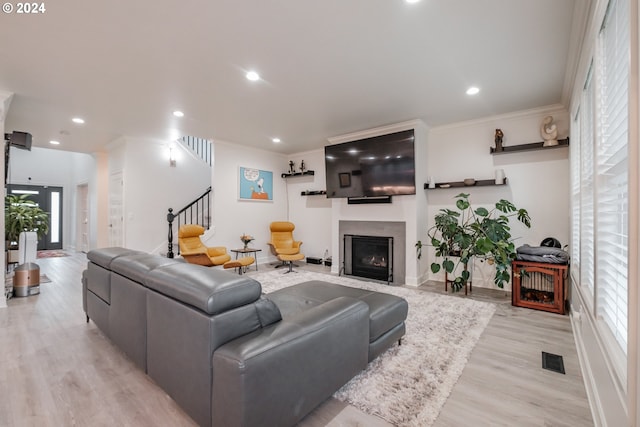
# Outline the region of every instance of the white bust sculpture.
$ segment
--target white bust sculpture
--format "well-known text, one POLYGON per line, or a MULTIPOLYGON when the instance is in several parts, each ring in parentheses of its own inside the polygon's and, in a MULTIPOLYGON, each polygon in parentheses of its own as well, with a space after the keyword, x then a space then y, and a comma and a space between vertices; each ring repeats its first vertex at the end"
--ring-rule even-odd
POLYGON ((543 120, 541 124, 540 130, 541 136, 544 142, 543 145, 545 147, 558 145, 557 134, 557 127, 555 123, 553 123, 553 116, 546 116, 543 120))

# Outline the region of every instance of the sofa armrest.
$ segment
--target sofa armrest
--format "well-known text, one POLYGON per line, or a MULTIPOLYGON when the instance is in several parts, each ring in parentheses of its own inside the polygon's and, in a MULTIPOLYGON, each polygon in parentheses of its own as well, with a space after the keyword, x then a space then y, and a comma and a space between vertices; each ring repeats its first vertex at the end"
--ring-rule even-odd
POLYGON ((294 425, 359 372, 367 366, 369 331, 369 309, 366 303, 347 297, 340 297, 312 308, 297 315, 223 345, 214 352, 212 363, 213 367, 212 413, 213 425, 235 426, 294 425))

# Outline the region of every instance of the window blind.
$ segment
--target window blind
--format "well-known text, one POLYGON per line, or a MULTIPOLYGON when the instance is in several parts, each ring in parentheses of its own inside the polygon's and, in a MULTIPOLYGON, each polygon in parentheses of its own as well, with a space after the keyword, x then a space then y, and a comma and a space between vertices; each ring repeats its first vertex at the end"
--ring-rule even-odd
POLYGON ((571 240, 570 251, 572 268, 571 273, 575 283, 580 283, 580 216, 581 177, 580 158, 581 152, 580 148, 581 144, 581 134, 580 130, 581 124, 581 112, 579 107, 572 123, 570 131, 572 142, 570 149, 571 209, 571 240))
POLYGON ((581 137, 580 150, 581 154, 580 165, 581 184, 580 191, 580 252, 579 256, 580 264, 580 284, 592 298, 594 294, 594 261, 595 256, 594 219, 594 146, 595 142, 594 117, 594 88, 592 76, 593 67, 590 68, 584 88, 582 102, 583 120, 581 120, 581 137))
POLYGON ((597 148, 595 154, 597 181, 595 186, 596 226, 597 245, 596 250, 596 287, 597 291, 596 312, 609 328, 623 351, 627 351, 627 293, 628 227, 628 108, 629 54, 630 45, 629 34, 629 0, 611 0, 599 37, 598 45, 600 61, 598 76, 598 110, 596 115, 598 122, 597 148))

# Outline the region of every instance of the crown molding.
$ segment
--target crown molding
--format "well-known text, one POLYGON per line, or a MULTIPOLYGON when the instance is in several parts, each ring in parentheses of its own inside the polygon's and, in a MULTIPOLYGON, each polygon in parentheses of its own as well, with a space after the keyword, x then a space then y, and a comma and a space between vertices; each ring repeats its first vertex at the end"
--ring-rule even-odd
POLYGON ((429 128, 422 120, 415 119, 407 121, 389 125, 382 126, 370 129, 355 132, 338 136, 328 138, 328 140, 331 145, 350 141, 378 136, 410 129, 429 128))
POLYGON ((546 106, 498 115, 492 116, 444 125, 430 128, 429 130, 433 132, 475 126, 495 121, 508 120, 554 114, 568 114, 567 108, 561 104, 554 104, 552 105, 546 106))

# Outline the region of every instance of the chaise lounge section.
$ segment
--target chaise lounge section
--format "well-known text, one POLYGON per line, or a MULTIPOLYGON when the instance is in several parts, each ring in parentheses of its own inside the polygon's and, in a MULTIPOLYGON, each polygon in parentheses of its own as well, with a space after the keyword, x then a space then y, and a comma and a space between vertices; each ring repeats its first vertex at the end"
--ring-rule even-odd
POLYGON ((106 248, 88 252, 88 267, 83 274, 83 306, 88 320, 92 319, 99 329, 141 369, 173 398, 200 426, 293 426, 363 369, 369 361, 402 337, 407 310, 406 301, 395 296, 343 287, 325 282, 309 282, 264 296, 260 283, 248 277, 123 248, 106 248))

